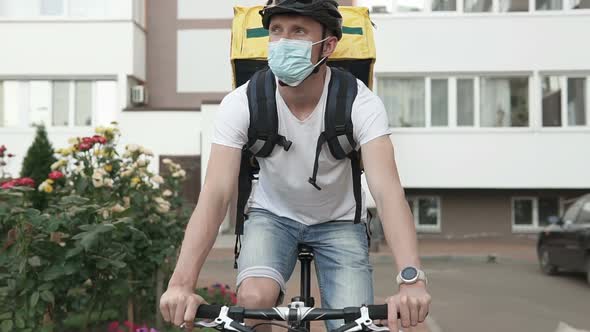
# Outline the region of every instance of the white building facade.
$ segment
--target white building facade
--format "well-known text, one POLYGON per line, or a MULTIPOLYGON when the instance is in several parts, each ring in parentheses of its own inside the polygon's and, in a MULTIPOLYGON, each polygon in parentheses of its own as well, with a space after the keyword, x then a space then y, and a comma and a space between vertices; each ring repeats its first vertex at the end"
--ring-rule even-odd
MULTIPOLYGON (((393 132, 391 139, 395 147, 397 165, 421 236, 452 238, 494 237, 499 238, 530 237, 553 215, 561 213, 570 199, 590 190, 590 97, 590 0, 439 0, 359 1, 353 4, 371 8, 377 51, 374 89, 386 105, 393 132)), ((233 6, 263 4, 253 0, 206 2, 187 0, 0 0, 0 34, 3 45, 0 60, 0 142, 21 157, 34 137, 30 122, 43 120, 56 147, 63 146, 69 136, 88 134, 92 126, 119 120, 125 140, 148 146, 160 157, 178 157, 193 173, 187 188, 196 200, 208 158, 213 120, 219 102, 232 88, 229 55, 233 6), (148 98, 144 104, 131 103, 130 88, 144 85, 148 98)), ((20 162, 13 162, 11 170, 17 172, 20 162)), ((353 5, 352 1, 340 1, 344 5, 353 5)))

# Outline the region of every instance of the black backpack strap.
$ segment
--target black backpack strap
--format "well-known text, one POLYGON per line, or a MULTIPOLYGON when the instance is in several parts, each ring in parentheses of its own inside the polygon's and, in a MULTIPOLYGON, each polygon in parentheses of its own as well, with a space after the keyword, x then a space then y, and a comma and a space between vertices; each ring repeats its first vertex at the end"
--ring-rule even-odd
POLYGON ((240 238, 243 233, 244 223, 247 218, 245 210, 252 188, 252 182, 259 169, 255 157, 269 157, 276 144, 281 146, 288 151, 292 143, 283 136, 278 134, 278 118, 276 102, 276 82, 271 70, 267 68, 256 72, 251 78, 247 88, 247 92, 250 120, 248 131, 248 141, 243 148, 238 183, 238 193, 235 228, 236 240, 234 250, 235 260, 233 265, 236 269, 241 245, 240 238))
POLYGON ((250 116, 250 123, 248 131, 248 141, 244 149, 250 151, 255 157, 268 157, 272 152, 275 145, 280 145, 287 151, 290 147, 292 143, 283 136, 278 134, 278 118, 276 102, 276 82, 271 70, 264 69, 255 73, 252 77, 247 88, 247 93, 250 116))
POLYGON ((354 223, 360 223, 362 205, 361 184, 361 178, 362 170, 360 164, 360 153, 357 149, 357 145, 353 135, 353 125, 351 116, 352 112, 352 106, 357 94, 358 90, 356 79, 353 75, 343 70, 335 68, 331 68, 331 77, 328 89, 328 94, 325 113, 324 132, 319 136, 316 148, 316 153, 312 177, 308 180, 316 189, 321 190, 316 181, 317 176, 319 155, 323 144, 327 142, 331 153, 336 159, 350 158, 353 178, 353 189, 356 205, 355 216, 354 223))

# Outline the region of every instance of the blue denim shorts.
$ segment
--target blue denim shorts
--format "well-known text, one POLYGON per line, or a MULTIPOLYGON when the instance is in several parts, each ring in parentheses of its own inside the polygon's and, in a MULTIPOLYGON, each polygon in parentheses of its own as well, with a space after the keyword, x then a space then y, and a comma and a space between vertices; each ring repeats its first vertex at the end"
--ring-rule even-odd
MULTIPOLYGON (((369 261, 368 237, 365 223, 355 224, 351 221, 336 221, 313 225, 306 225, 290 219, 277 216, 263 209, 251 209, 248 220, 244 222, 244 234, 242 238, 242 246, 238 260, 238 269, 237 284, 238 288, 242 281, 250 277, 264 277, 276 280, 282 292, 276 304, 281 304, 286 290, 286 283, 289 279, 297 262, 298 243, 305 244, 313 248, 322 308, 341 308, 366 304, 373 304, 373 288, 372 267, 369 261)), ((341 325, 344 321, 327 321, 328 331, 341 325)))

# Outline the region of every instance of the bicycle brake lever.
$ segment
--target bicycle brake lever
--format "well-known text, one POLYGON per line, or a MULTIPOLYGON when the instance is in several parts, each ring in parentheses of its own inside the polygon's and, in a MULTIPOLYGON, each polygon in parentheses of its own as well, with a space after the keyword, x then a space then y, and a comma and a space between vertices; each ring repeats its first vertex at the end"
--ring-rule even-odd
MULTIPOLYGON (((244 332, 248 332, 253 331, 248 327, 243 325, 243 324, 236 322, 227 315, 229 309, 227 306, 223 306, 220 311, 219 315, 214 321, 210 322, 201 321, 193 323, 195 327, 207 327, 214 328, 219 330, 221 326, 223 330, 228 331, 244 332)), ((180 324, 180 328, 186 327, 186 323, 180 324)))
POLYGON ((360 307, 361 316, 355 320, 356 326, 350 329, 346 330, 346 332, 363 331, 365 327, 372 331, 382 332, 386 331, 390 331, 388 327, 382 327, 375 325, 369 315, 368 307, 364 306, 360 307))

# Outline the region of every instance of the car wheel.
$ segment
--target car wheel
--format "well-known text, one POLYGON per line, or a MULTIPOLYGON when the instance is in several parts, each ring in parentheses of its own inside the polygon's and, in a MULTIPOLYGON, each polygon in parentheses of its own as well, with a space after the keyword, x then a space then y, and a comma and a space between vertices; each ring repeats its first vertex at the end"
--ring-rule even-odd
POLYGON ((540 267, 543 273, 547 275, 552 275, 556 274, 557 270, 557 266, 553 265, 550 260, 549 253, 549 252, 545 246, 541 246, 538 251, 538 255, 540 267))

